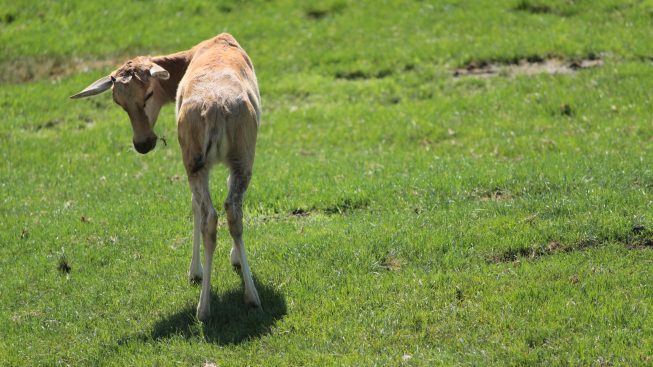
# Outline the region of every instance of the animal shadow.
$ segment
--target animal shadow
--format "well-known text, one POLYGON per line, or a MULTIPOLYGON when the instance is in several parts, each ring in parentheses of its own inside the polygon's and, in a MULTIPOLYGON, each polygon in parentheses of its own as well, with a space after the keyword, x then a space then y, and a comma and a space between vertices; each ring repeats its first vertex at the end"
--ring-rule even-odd
POLYGON ((148 339, 159 340, 179 336, 189 339, 202 336, 208 342, 221 345, 238 344, 252 338, 257 338, 270 333, 271 329, 275 322, 287 314, 286 304, 282 295, 270 286, 260 284, 254 279, 263 308, 252 308, 244 304, 242 287, 232 289, 218 295, 212 291, 211 298, 211 319, 205 323, 201 323, 195 318, 196 304, 190 304, 182 310, 156 322, 148 339))

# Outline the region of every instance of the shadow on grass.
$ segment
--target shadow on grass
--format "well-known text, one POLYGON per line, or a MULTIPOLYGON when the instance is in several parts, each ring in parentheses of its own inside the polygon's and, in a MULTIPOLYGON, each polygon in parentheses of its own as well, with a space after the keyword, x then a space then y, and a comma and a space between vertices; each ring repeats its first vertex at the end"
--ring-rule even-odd
POLYGON ((180 336, 187 339, 202 337, 208 342, 221 345, 238 344, 252 338, 258 338, 269 333, 275 322, 285 316, 287 312, 285 300, 281 294, 269 286, 260 284, 255 278, 255 282, 263 308, 255 309, 244 304, 242 287, 229 290, 225 293, 221 294, 212 293, 211 300, 211 319, 206 323, 201 323, 195 318, 196 304, 190 304, 183 309, 155 323, 150 334, 143 339, 160 340, 180 336))

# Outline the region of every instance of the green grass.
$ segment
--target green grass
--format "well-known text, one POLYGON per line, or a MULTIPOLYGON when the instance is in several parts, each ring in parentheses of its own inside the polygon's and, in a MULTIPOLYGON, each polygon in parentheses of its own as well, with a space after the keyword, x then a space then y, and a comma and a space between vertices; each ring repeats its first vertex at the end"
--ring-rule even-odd
MULTIPOLYGON (((646 1, 488 1, 294 1, 157 2, 0 2, 0 252, 0 365, 267 365, 650 365, 653 361, 653 193, 652 56, 653 3, 646 1), (183 50, 222 31, 230 31, 249 52, 258 73, 264 111, 253 180, 245 201, 245 240, 264 310, 249 310, 243 305, 240 281, 229 265, 230 238, 221 217, 213 279, 212 320, 204 326, 193 318, 200 288, 187 283, 192 227, 190 198, 176 137, 173 106, 164 107, 155 130, 169 142, 143 157, 132 149, 129 119, 107 94, 79 102, 66 99, 131 56, 183 50), (604 65, 564 75, 499 75, 485 78, 453 77, 455 69, 472 62, 508 63, 551 57, 566 59, 602 58, 604 65)), ((226 196, 226 170, 216 166, 210 183, 216 204, 226 196)))

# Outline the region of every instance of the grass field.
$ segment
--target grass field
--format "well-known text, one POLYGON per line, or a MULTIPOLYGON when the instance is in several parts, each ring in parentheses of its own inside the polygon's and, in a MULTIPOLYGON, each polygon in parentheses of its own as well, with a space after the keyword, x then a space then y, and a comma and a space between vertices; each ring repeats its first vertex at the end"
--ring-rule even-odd
MULTIPOLYGON (((259 365, 263 366, 330 365, 568 365, 653 365, 653 104, 653 2, 633 0, 317 1, 124 2, 0 1, 0 365, 259 365), (264 308, 262 312, 243 306, 240 279, 228 265, 231 240, 221 214, 213 276, 212 319, 206 326, 193 318, 200 289, 186 281, 192 241, 191 197, 181 160, 172 105, 163 109, 155 129, 169 143, 144 156, 133 151, 129 120, 108 94, 76 102, 67 98, 137 54, 170 54, 224 31, 232 33, 251 56, 259 77, 264 111, 252 183, 245 199, 245 242, 264 308), (564 73, 545 72, 548 60, 567 66, 564 73)), ((226 196, 226 170, 215 167, 211 186, 216 204, 226 196)))

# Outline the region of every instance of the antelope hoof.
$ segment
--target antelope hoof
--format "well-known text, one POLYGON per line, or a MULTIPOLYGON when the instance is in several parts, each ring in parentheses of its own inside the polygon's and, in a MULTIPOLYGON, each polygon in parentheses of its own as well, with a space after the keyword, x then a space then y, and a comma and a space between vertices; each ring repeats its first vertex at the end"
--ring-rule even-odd
POLYGON ((230 254, 230 261, 232 265, 235 270, 237 269, 240 270, 241 266, 241 262, 238 254, 236 250, 232 247, 230 254))
POLYGON ((198 285, 201 284, 202 280, 202 276, 201 275, 193 274, 189 274, 188 277, 189 282, 192 284, 198 285))
POLYGON ((258 295, 256 290, 252 291, 254 292, 247 292, 246 290, 245 294, 244 301, 246 305, 252 308, 259 308, 261 307, 261 303, 258 295))
POLYGON ((198 305, 196 316, 198 320, 204 323, 208 322, 210 319, 210 311, 208 308, 204 309, 201 309, 198 305))
POLYGON ((203 272, 202 267, 199 263, 191 263, 191 265, 187 275, 188 275, 188 279, 191 284, 200 284, 202 280, 203 276, 203 272))
POLYGON ((201 284, 203 276, 202 269, 201 267, 189 270, 188 275, 188 279, 191 284, 201 284))

